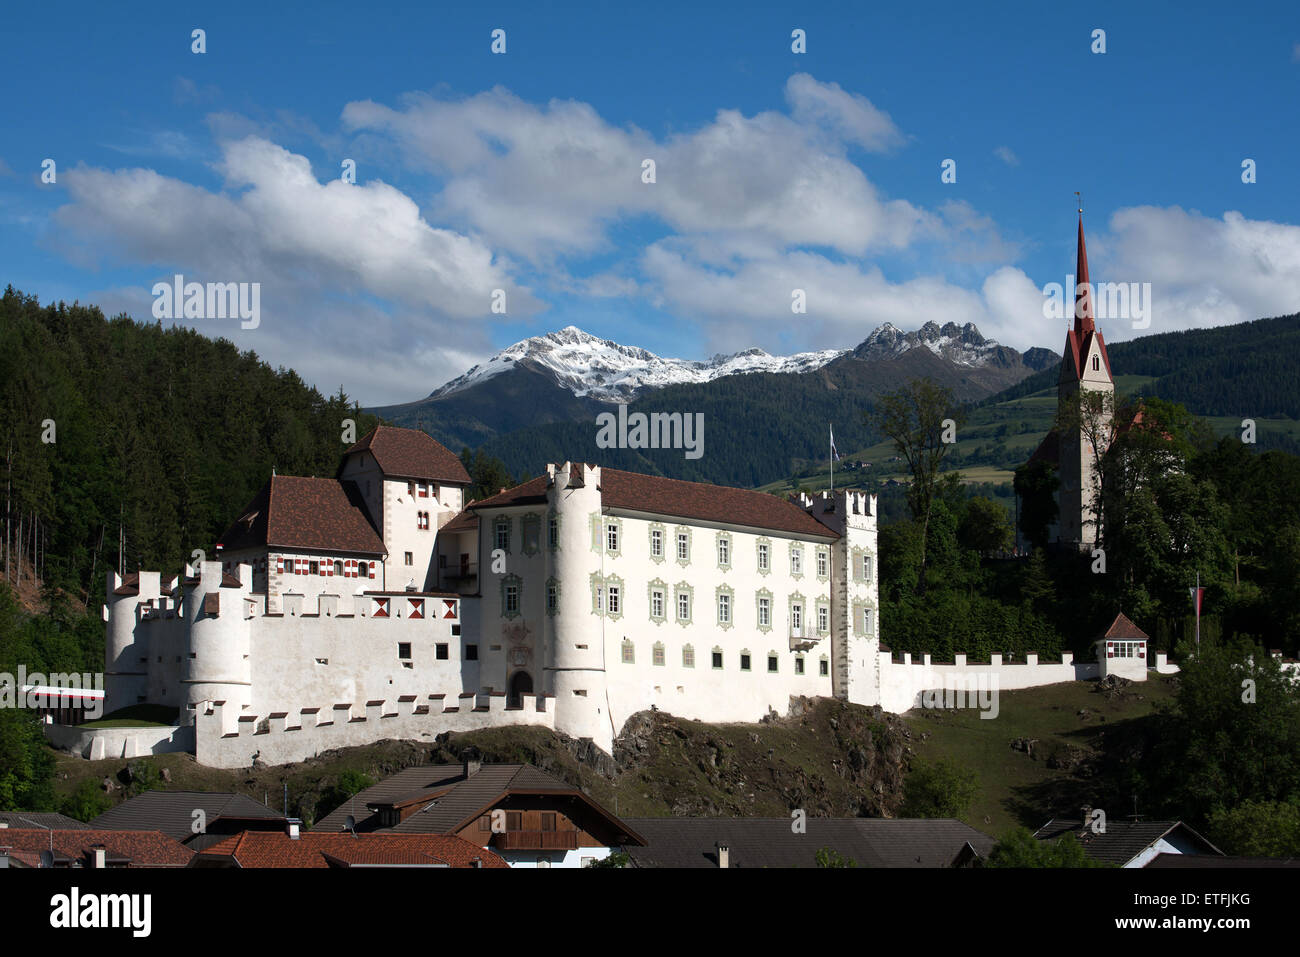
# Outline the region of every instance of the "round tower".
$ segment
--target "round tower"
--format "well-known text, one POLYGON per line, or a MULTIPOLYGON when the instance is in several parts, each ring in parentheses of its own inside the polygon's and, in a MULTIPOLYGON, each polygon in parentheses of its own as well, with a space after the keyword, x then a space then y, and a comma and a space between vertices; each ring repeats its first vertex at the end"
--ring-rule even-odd
MULTIPOLYGON (((105 635, 104 714, 109 714, 121 708, 136 704, 140 698, 146 695, 149 652, 145 628, 140 627, 138 608, 143 598, 138 574, 133 581, 125 580, 114 571, 107 574, 105 617, 106 624, 105 635)), ((155 572, 153 578, 156 584, 158 576, 155 572)))
POLYGON ((187 652, 183 682, 185 689, 182 722, 192 724, 196 707, 202 701, 226 701, 226 714, 238 715, 251 704, 251 675, 249 623, 242 614, 241 599, 248 591, 248 582, 243 580, 248 566, 240 566, 241 580, 239 587, 223 587, 222 562, 206 561, 201 564, 198 581, 185 588, 182 615, 184 619, 187 652))
POLYGON ((555 728, 574 737, 589 737, 606 752, 612 752, 614 731, 607 705, 603 619, 593 611, 591 574, 600 572, 600 557, 593 547, 592 517, 601 515, 600 468, 567 462, 561 467, 548 465, 548 518, 558 519, 555 549, 549 552, 549 575, 558 590, 556 614, 548 615, 545 633, 545 671, 547 687, 555 697, 555 728))

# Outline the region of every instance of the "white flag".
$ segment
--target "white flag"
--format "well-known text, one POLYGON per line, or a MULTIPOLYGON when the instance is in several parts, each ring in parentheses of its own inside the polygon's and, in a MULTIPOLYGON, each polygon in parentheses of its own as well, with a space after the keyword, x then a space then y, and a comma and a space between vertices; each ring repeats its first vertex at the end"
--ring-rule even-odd
POLYGON ((837 451, 833 434, 833 424, 830 427, 830 448, 833 459, 838 461, 840 458, 837 451))

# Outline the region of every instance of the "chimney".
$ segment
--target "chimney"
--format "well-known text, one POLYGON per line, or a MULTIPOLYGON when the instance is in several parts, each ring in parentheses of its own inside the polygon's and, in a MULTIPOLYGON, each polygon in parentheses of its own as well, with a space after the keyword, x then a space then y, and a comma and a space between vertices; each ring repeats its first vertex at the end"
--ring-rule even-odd
POLYGON ((720 842, 716 844, 718 864, 719 869, 728 869, 730 865, 729 857, 730 855, 729 845, 720 842))
POLYGON ((481 769, 481 761, 477 758, 463 757, 463 776, 467 780, 481 769))
POLYGON ((286 818, 286 832, 290 840, 298 840, 300 835, 301 820, 297 818, 286 818))
POLYGON ((93 867, 96 869, 106 869, 106 848, 102 845, 92 845, 93 859, 93 867))

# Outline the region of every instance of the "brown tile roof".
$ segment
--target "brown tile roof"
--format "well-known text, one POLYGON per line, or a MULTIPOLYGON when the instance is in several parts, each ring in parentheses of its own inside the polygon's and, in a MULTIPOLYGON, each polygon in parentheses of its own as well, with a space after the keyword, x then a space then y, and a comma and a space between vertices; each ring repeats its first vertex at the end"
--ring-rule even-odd
POLYGON ((641 838, 624 823, 574 787, 530 765, 512 764, 484 764, 466 780, 462 765, 431 765, 405 769, 362 791, 315 825, 313 832, 343 830, 348 814, 355 818, 357 832, 452 834, 510 795, 547 795, 580 801, 591 810, 591 825, 613 840, 623 837, 631 843, 639 843, 641 838), (416 804, 428 804, 393 827, 382 828, 378 814, 370 808, 416 804))
POLYGON ((859 867, 949 867, 970 856, 967 844, 980 856, 987 856, 996 842, 992 838, 955 819, 807 818, 805 833, 792 833, 790 818, 671 818, 633 819, 628 822, 647 839, 647 847, 625 847, 635 867, 718 867, 717 843, 728 845, 731 868, 815 868, 817 851, 825 846, 859 867))
POLYGON ((161 791, 146 791, 118 805, 93 820, 90 824, 95 828, 117 830, 156 829, 178 841, 187 842, 193 837, 194 810, 202 810, 209 832, 217 821, 228 818, 242 819, 259 818, 271 821, 283 821, 283 815, 277 810, 267 807, 244 795, 223 792, 161 791))
POLYGON ((274 476, 258 493, 245 509, 243 515, 228 528, 219 541, 225 551, 266 547, 382 555, 387 553, 382 539, 370 521, 355 483, 333 479, 274 476))
POLYGON ((477 530, 479 523, 479 519, 477 515, 467 508, 459 513, 450 521, 441 527, 438 531, 455 532, 477 530))
MULTIPOLYGON (((653 476, 602 467, 600 488, 603 506, 688 519, 730 524, 822 538, 836 538, 837 534, 792 502, 761 492, 653 476)), ((467 506, 472 510, 545 503, 548 477, 544 475, 521 485, 467 506)), ((581 467, 575 465, 573 475, 581 467)))
POLYGON ((106 848, 106 862, 111 866, 150 867, 182 867, 188 864, 193 855, 192 851, 173 839, 156 830, 110 830, 86 828, 48 831, 34 828, 20 829, 12 828, 0 829, 0 853, 11 848, 11 855, 25 861, 34 856, 38 861, 41 852, 49 849, 52 839, 56 866, 71 866, 74 861, 84 865, 93 860, 93 847, 100 844, 106 848))
POLYGON ((302 832, 296 840, 283 832, 256 832, 248 831, 228 838, 195 855, 192 866, 213 866, 232 861, 245 868, 321 868, 333 866, 389 866, 419 864, 470 868, 476 859, 486 868, 508 868, 508 864, 496 853, 457 836, 428 834, 373 834, 329 833, 318 831, 302 832))
POLYGON ((372 430, 345 452, 345 458, 357 452, 368 451, 373 455, 382 473, 388 477, 433 480, 446 483, 468 485, 471 480, 459 458, 423 431, 381 425, 372 430))
POLYGON ((9 827, 22 829, 31 828, 35 825, 59 829, 87 829, 91 826, 60 813, 50 812, 6 811, 0 811, 0 824, 5 824, 9 827))
POLYGON ((1121 612, 1116 617, 1105 633, 1099 640, 1113 639, 1142 640, 1149 640, 1149 636, 1121 612))
POLYGON ((1097 833, 1082 824, 1079 819, 1053 819, 1033 834, 1041 840, 1054 840, 1072 833, 1089 857, 1104 863, 1122 866, 1130 862, 1153 844, 1162 839, 1188 847, 1185 853, 1199 853, 1222 857, 1222 852, 1184 823, 1173 820, 1138 822, 1108 820, 1104 832, 1097 833))

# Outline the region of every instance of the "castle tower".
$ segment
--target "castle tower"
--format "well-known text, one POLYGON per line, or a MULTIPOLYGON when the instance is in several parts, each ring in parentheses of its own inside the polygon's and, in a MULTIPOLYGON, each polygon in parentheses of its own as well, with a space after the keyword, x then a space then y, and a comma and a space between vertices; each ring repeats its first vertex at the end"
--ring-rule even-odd
POLYGON ((252 704, 249 619, 244 616, 243 601, 251 591, 252 568, 244 564, 237 566, 238 580, 223 575, 222 563, 218 561, 201 562, 197 578, 188 578, 182 583, 183 605, 180 611, 184 623, 185 649, 180 722, 192 723, 197 705, 204 701, 226 701, 226 713, 237 715, 252 704))
POLYGON ((122 578, 114 570, 107 574, 106 603, 103 616, 106 622, 104 689, 105 693, 104 714, 110 714, 124 707, 134 705, 147 696, 149 649, 145 630, 139 628, 141 603, 159 597, 159 573, 142 572, 122 578))
MULTIPOLYGON (((1058 405, 1064 408, 1080 390, 1106 395, 1105 407, 1113 413, 1114 386, 1103 336, 1095 323, 1094 305, 1095 295, 1090 284, 1082 217, 1080 208, 1077 242, 1075 325, 1067 334, 1058 383, 1058 405)), ((1099 539, 1096 497, 1099 491, 1098 458, 1106 453, 1106 447, 1095 448, 1086 431, 1077 424, 1059 436, 1059 542, 1083 550, 1090 549, 1099 539)), ((1093 434, 1105 433, 1104 427, 1093 434)))
POLYGON ((871 706, 880 702, 879 654, 877 523, 877 497, 860 491, 841 489, 802 500, 805 510, 840 536, 832 547, 831 630, 832 692, 836 698, 871 706))
POLYGON ((598 747, 611 754, 616 731, 608 707, 605 661, 610 647, 617 649, 621 635, 605 635, 607 617, 593 614, 590 580, 594 562, 602 559, 593 552, 593 517, 601 515, 600 467, 565 462, 563 466, 547 465, 547 524, 554 520, 555 548, 549 548, 551 529, 545 530, 549 569, 547 586, 556 588, 555 611, 547 614, 544 630, 544 687, 554 695, 555 729, 576 737, 590 737, 598 747))

